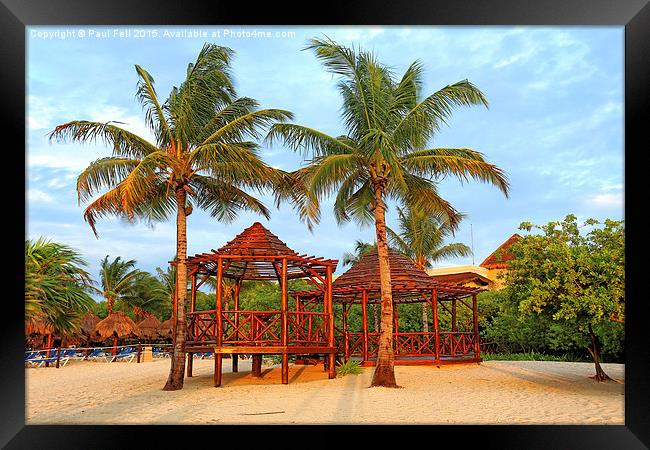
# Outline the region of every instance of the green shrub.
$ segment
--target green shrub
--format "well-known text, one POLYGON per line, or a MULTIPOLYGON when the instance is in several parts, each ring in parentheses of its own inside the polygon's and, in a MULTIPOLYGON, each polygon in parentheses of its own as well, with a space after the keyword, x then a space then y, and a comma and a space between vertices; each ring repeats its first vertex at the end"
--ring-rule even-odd
POLYGON ((507 361, 551 361, 572 362, 581 360, 575 356, 577 355, 567 354, 560 356, 541 353, 530 351, 532 352, 518 353, 482 353, 481 356, 484 361, 496 360, 507 361))
POLYGON ((337 366, 336 369, 337 376, 344 376, 350 374, 358 375, 362 373, 363 369, 359 361, 351 360, 351 359, 337 366))

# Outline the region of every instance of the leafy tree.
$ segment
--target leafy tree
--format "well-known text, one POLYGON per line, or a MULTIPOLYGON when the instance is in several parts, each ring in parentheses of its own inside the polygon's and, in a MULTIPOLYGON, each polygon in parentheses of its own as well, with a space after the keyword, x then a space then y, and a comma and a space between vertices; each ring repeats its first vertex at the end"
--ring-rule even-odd
POLYGON ((70 335, 79 328, 80 321, 84 313, 93 306, 94 301, 89 294, 92 290, 92 280, 85 269, 86 263, 77 251, 66 245, 50 241, 41 237, 36 240, 25 240, 25 314, 27 319, 39 316, 57 333, 63 335, 70 335))
POLYGON ((445 87, 427 97, 422 96, 423 69, 418 61, 411 64, 399 80, 388 67, 379 63, 371 52, 346 48, 327 38, 310 40, 307 49, 312 49, 328 71, 340 77, 338 88, 343 98, 342 117, 346 132, 343 136, 333 137, 311 128, 294 124, 275 124, 268 135, 269 142, 280 138, 291 148, 312 155, 308 165, 293 173, 290 192, 278 191, 279 197, 290 199, 308 225, 320 220, 319 199, 335 193, 334 215, 339 223, 354 219, 363 224, 374 224, 378 251, 381 286, 381 330, 377 362, 371 386, 397 387, 394 372, 393 327, 392 297, 385 215, 387 200, 393 200, 429 214, 445 210, 450 218, 455 216, 455 209, 439 195, 435 181, 451 174, 463 181, 472 178, 493 184, 507 194, 508 184, 502 171, 496 166, 487 162, 481 153, 467 148, 429 148, 429 142, 442 123, 447 123, 455 106, 488 105, 482 91, 466 80, 445 87), (293 195, 297 191, 304 194, 297 200, 293 195))
MULTIPOLYGON (((388 235, 391 245, 414 262, 417 267, 423 269, 431 267, 433 263, 445 258, 471 255, 471 249, 463 243, 444 244, 445 240, 455 231, 451 223, 458 223, 466 216, 457 212, 451 219, 443 213, 431 215, 419 210, 415 210, 410 208, 404 209, 397 207, 398 213, 399 233, 387 228, 388 235)), ((427 303, 422 301, 421 308, 423 331, 428 332, 427 303)))
MULTIPOLYGON (((84 217, 94 231, 97 218, 109 215, 121 217, 130 222, 140 219, 151 223, 164 220, 175 213, 177 228, 177 286, 187 285, 187 218, 195 206, 206 210, 218 220, 232 220, 242 208, 269 218, 269 209, 245 190, 253 189, 259 192, 274 185, 280 173, 263 163, 257 154, 258 144, 248 139, 259 139, 261 129, 276 122, 291 118, 291 113, 277 109, 259 109, 257 101, 247 97, 236 98, 230 67, 233 50, 212 44, 205 44, 194 63, 188 64, 185 81, 178 87, 173 87, 167 99, 161 102, 155 89, 153 77, 139 65, 134 66, 139 78, 136 96, 144 108, 146 123, 156 139, 153 143, 110 122, 105 123, 77 120, 57 126, 49 136, 58 141, 91 142, 99 138, 113 148, 112 156, 98 159, 82 172, 76 181, 79 201, 89 201, 96 193, 108 189, 85 208, 84 217)), ((176 297, 176 329, 170 373, 164 390, 181 389, 184 381, 186 320, 185 311, 187 292, 181 288, 176 297)))
POLYGON ((542 234, 531 234, 509 247, 514 257, 509 263, 505 278, 507 293, 512 296, 517 305, 520 314, 542 316, 574 328, 588 338, 588 350, 593 360, 596 372, 595 379, 601 382, 609 378, 600 365, 601 345, 599 335, 610 322, 624 322, 625 281, 624 266, 624 221, 606 220, 602 223, 590 218, 580 225, 574 215, 569 215, 561 222, 550 222, 545 225, 535 225, 525 222, 520 225, 520 229, 530 231, 534 229, 541 230, 542 234))

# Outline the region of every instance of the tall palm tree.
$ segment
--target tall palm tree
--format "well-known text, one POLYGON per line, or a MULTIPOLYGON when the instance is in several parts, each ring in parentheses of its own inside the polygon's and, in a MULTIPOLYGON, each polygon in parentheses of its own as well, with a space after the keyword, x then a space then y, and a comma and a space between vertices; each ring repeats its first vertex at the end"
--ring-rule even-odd
MULTIPOLYGON (((462 243, 443 244, 454 231, 449 219, 442 214, 432 215, 426 214, 419 210, 397 208, 400 234, 387 227, 390 245, 402 253, 414 262, 416 266, 422 269, 431 267, 433 263, 444 258, 468 256, 472 253, 470 247, 462 243)), ((423 331, 428 332, 427 304, 423 301, 422 308, 423 331)), ((455 218, 455 222, 460 222, 466 215, 458 213, 455 218)))
POLYGON ((116 215, 132 222, 141 219, 149 222, 162 221, 175 212, 176 218, 177 273, 176 320, 173 352, 169 376, 163 390, 182 389, 184 376, 186 319, 185 314, 187 291, 178 287, 187 285, 187 217, 195 206, 205 209, 218 220, 233 220, 239 210, 244 209, 269 217, 268 208, 245 189, 254 189, 260 192, 274 184, 278 172, 262 162, 257 153, 259 145, 251 140, 261 138, 261 130, 274 123, 292 118, 291 112, 277 109, 259 109, 257 101, 244 97, 237 98, 231 77, 230 66, 233 53, 231 49, 207 43, 199 53, 195 63, 188 64, 185 81, 178 87, 173 87, 167 99, 161 103, 155 90, 153 77, 139 65, 134 66, 139 78, 136 96, 144 108, 146 123, 156 139, 153 143, 110 122, 104 123, 77 120, 57 126, 49 135, 52 140, 86 142, 101 138, 114 149, 112 156, 97 160, 82 172, 76 181, 79 201, 85 201, 104 189, 109 189, 90 203, 85 210, 84 217, 94 231, 96 219, 108 215, 116 215))
POLYGON ((319 220, 319 198, 335 193, 334 215, 340 223, 355 218, 362 223, 374 223, 378 250, 381 285, 381 330, 377 362, 371 386, 395 387, 392 317, 392 298, 385 216, 387 199, 430 213, 443 211, 450 217, 454 217, 455 209, 437 193, 436 181, 450 174, 465 182, 470 177, 496 186, 507 196, 508 185, 505 175, 498 167, 486 161, 482 153, 466 148, 430 148, 429 142, 442 123, 447 123, 455 106, 488 105, 482 91, 466 80, 449 85, 426 97, 422 96, 422 65, 417 61, 412 63, 400 79, 376 60, 372 53, 343 47, 328 38, 311 40, 306 48, 313 50, 328 71, 341 77, 337 87, 343 98, 342 117, 346 135, 333 137, 311 128, 295 124, 275 124, 267 137, 270 143, 279 138, 294 150, 302 151, 311 156, 308 165, 292 173, 293 183, 307 193, 297 202, 289 191, 278 191, 279 197, 291 200, 309 226, 319 220))
POLYGON ((60 335, 70 335, 79 329, 82 316, 95 303, 89 293, 92 289, 92 280, 85 269, 86 263, 77 251, 63 244, 49 241, 41 237, 35 240, 25 240, 25 315, 27 320, 39 319, 44 323, 44 327, 51 331, 48 335, 48 349, 51 345, 52 339, 52 331, 60 335))
POLYGON ((140 271, 135 268, 136 260, 122 260, 120 256, 109 262, 109 254, 101 261, 99 274, 100 278, 100 292, 107 302, 108 315, 112 314, 115 303, 119 300, 126 300, 127 302, 135 296, 137 279, 140 275, 140 271))

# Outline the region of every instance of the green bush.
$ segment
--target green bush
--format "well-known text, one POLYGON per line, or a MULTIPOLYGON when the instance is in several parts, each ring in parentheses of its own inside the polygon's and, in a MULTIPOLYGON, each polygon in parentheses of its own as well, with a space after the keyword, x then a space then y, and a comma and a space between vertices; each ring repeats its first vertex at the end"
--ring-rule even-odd
POLYGON ((362 373, 363 369, 359 361, 353 360, 350 359, 343 363, 337 366, 336 369, 337 376, 344 376, 350 374, 358 375, 362 373))
POLYGON ((484 361, 488 361, 492 360, 499 361, 554 361, 569 362, 578 361, 581 359, 575 355, 567 354, 560 356, 541 353, 530 351, 532 352, 520 353, 489 353, 481 354, 484 361))

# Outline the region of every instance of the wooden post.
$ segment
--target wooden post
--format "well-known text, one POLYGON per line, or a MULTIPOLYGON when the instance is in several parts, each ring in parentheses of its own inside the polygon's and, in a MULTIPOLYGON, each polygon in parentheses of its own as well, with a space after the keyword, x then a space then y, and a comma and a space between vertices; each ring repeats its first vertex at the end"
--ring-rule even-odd
POLYGON ((188 353, 187 368, 187 377, 192 377, 193 375, 193 357, 194 353, 190 352, 188 353))
POLYGON ((117 343, 118 339, 117 335, 114 336, 113 349, 113 354, 114 356, 117 355, 117 343))
POLYGON ((141 342, 142 341, 138 340, 137 351, 137 363, 140 363, 141 353, 141 342))
MULTIPOLYGON (((49 359, 50 357, 50 347, 52 346, 52 342, 53 338, 51 332, 48 336, 46 346, 47 347, 46 354, 46 358, 49 359)), ((49 362, 46 362, 45 366, 48 367, 49 367, 49 362)))
MULTIPOLYGON (((326 302, 329 319, 329 347, 335 347, 334 324, 333 304, 332 281, 332 265, 328 264, 326 267, 326 302)), ((329 354, 328 361, 329 379, 332 379, 336 377, 335 362, 336 355, 335 351, 329 354)))
POLYGON ((472 295, 473 303, 473 320, 474 324, 475 344, 475 357, 480 360, 480 343, 479 338, 478 321, 477 294, 475 294, 472 295))
POLYGON ((452 332, 456 332, 457 330, 456 308, 457 304, 457 301, 458 300, 454 299, 452 301, 452 332))
POLYGON ((190 308, 190 312, 194 312, 195 310, 196 294, 197 287, 196 276, 196 272, 191 273, 191 287, 190 308))
POLYGON ((397 355, 399 351, 398 335, 399 331, 398 322, 398 307, 397 303, 393 301, 393 320, 394 324, 393 325, 394 329, 393 334, 394 332, 393 339, 393 346, 394 354, 397 355))
POLYGON ((219 256, 217 260, 217 272, 216 295, 216 318, 215 316, 217 327, 217 346, 219 351, 214 351, 215 363, 214 386, 218 388, 221 384, 222 376, 222 360, 223 356, 221 352, 223 340, 222 325, 222 295, 223 267, 222 260, 219 256))
POLYGON ((440 363, 440 344, 439 335, 438 312, 438 300, 437 289, 434 289, 432 293, 432 302, 433 318, 433 322, 435 337, 435 356, 436 362, 440 363))
POLYGON ((261 371, 262 355, 260 354, 253 354, 252 357, 252 376, 255 377, 261 377, 261 371))
POLYGON ((281 334, 281 343, 282 347, 285 347, 282 357, 281 372, 282 384, 288 384, 288 356, 286 348, 288 345, 288 308, 287 269, 287 258, 282 258, 281 279, 281 327, 282 325, 281 334))
POLYGON ((345 359, 346 361, 350 358, 349 341, 349 333, 347 320, 347 316, 349 312, 349 306, 342 302, 342 320, 343 324, 344 340, 345 359))
MULTIPOLYGON (((238 329, 239 323, 239 296, 241 285, 241 280, 237 280, 234 288, 233 295, 233 299, 235 315, 234 320, 236 329, 238 329)), ((238 373, 238 354, 231 354, 232 373, 238 373)), ((237 331, 237 337, 239 332, 237 331)))
POLYGON ((57 348, 57 358, 55 367, 58 368, 60 367, 61 349, 61 346, 59 345, 57 348))
POLYGON ((366 290, 362 290, 362 317, 363 349, 363 362, 368 361, 368 326, 367 307, 368 295, 366 290))

